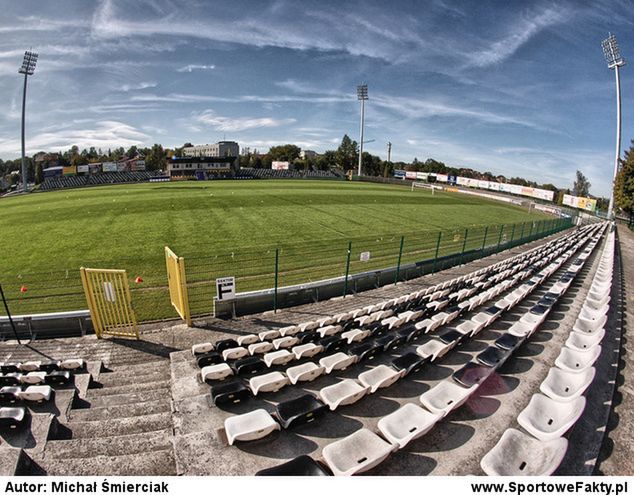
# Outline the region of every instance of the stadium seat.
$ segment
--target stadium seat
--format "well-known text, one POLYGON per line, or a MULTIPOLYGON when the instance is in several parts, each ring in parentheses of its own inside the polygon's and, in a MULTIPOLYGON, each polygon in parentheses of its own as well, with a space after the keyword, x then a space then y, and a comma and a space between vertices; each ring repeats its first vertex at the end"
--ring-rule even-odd
POLYGON ((604 327, 607 321, 607 316, 603 315, 602 317, 595 319, 588 319, 579 317, 576 321, 573 326, 573 330, 580 333, 587 334, 593 334, 601 331, 604 327))
POLYGON ((72 375, 67 371, 51 371, 46 375, 45 379, 45 383, 49 385, 64 385, 70 383, 72 380, 72 375))
POLYGON ((276 430, 280 430, 280 426, 266 410, 262 409, 257 409, 252 411, 225 419, 224 425, 227 438, 229 445, 233 445, 237 441, 251 441, 263 438, 276 430))
POLYGON ((235 374, 240 375, 249 375, 259 373, 267 368, 266 364, 263 360, 256 356, 251 356, 239 360, 233 361, 230 365, 234 371, 235 374))
POLYGON ((269 367, 279 365, 284 365, 296 358, 295 357, 294 354, 285 349, 280 350, 268 353, 263 356, 265 364, 269 367))
POLYGON ((476 334, 479 330, 481 328, 480 325, 470 320, 468 320, 456 326, 456 330, 464 335, 468 335, 472 336, 476 334))
POLYGON ((309 456, 305 455, 302 455, 287 462, 273 467, 258 471, 255 476, 330 476, 331 474, 327 471, 319 463, 309 456))
POLYGON ((267 331, 263 331, 258 334, 260 340, 262 341, 266 341, 266 340, 270 341, 279 337, 280 337, 280 332, 277 330, 265 330, 267 331))
POLYGON ((40 370, 49 373, 53 371, 57 371, 60 370, 61 365, 61 361, 52 360, 48 360, 46 361, 42 361, 40 364, 40 370))
POLYGON ((264 354, 274 349, 273 343, 268 341, 262 342, 258 341, 258 342, 249 345, 248 350, 251 355, 264 354))
POLYGON ((342 338, 346 339, 348 344, 352 344, 354 342, 361 342, 370 335, 370 330, 352 329, 341 334, 342 338))
POLYGON ((326 413, 328 409, 326 405, 310 394, 306 394, 296 398, 283 402, 277 405, 273 414, 281 424, 284 429, 309 423, 326 413))
POLYGON ((338 333, 342 330, 342 327, 338 325, 327 325, 316 330, 317 332, 322 338, 325 337, 337 334, 338 333))
POLYGON ((22 407, 0 407, 0 429, 16 429, 23 425, 26 421, 27 417, 27 412, 26 408, 22 407))
POLYGON ((197 364, 199 368, 203 368, 203 367, 211 365, 220 363, 224 360, 222 358, 221 353, 214 351, 208 353, 197 356, 197 364))
POLYGON ((434 361, 442 357, 453 348, 455 344, 447 344, 438 339, 432 339, 425 343, 421 345, 416 348, 416 353, 420 356, 425 360, 434 361))
POLYGON ((233 375, 234 373, 230 366, 226 363, 221 363, 219 364, 213 365, 202 368, 201 373, 201 377, 202 381, 206 383, 223 380, 228 377, 233 375))
POLYGON ((243 347, 232 347, 222 351, 222 356, 225 361, 231 360, 235 360, 240 359, 249 355, 249 351, 243 347))
POLYGON ((194 356, 195 357, 199 355, 208 353, 214 350, 214 347, 212 343, 208 342, 204 343, 202 343, 193 345, 191 349, 193 357, 194 356))
POLYGON ((40 384, 44 382, 46 378, 46 372, 32 371, 27 373, 20 376, 20 382, 26 384, 35 385, 40 384))
POLYGON ((471 394, 477 389, 477 384, 470 387, 464 387, 450 380, 443 380, 429 390, 422 394, 419 399, 423 406, 432 412, 441 414, 445 416, 468 400, 471 394))
POLYGON ((585 351, 589 350, 600 343, 605 335, 605 329, 601 329, 593 334, 588 334, 575 331, 570 332, 569 336, 564 345, 572 350, 585 351))
POLYGON ((278 371, 274 371, 263 375, 259 375, 249 379, 249 387, 255 397, 259 393, 276 392, 288 384, 289 380, 285 374, 278 371))
POLYGON ((301 331, 297 325, 291 325, 279 329, 279 332, 281 336, 291 336, 295 335, 301 331))
POLYGON ((17 403, 21 402, 20 392, 22 391, 21 387, 9 386, 5 386, 0 389, 0 405, 13 405, 17 403))
POLYGON ((488 366, 486 366, 473 362, 469 362, 452 374, 453 379, 465 387, 478 386, 485 381, 493 373, 494 369, 488 366))
POLYGON ((557 438, 553 440, 544 442, 537 439, 516 429, 508 428, 498 442, 482 459, 480 463, 482 469, 488 476, 548 476, 554 473, 561 463, 567 450, 568 442, 565 438, 557 438))
POLYGON ((579 373, 564 370, 552 366, 546 378, 540 385, 540 391, 547 396, 556 401, 567 402, 571 401, 582 395, 593 380, 596 372, 595 367, 590 367, 579 373))
POLYGON ((216 384, 211 387, 211 397, 213 404, 217 405, 217 406, 229 404, 236 404, 248 398, 252 395, 250 390, 240 381, 231 381, 231 382, 216 384))
POLYGON ((540 440, 547 441, 555 439, 562 436, 577 420, 582 415, 587 400, 582 396, 567 402, 559 402, 539 393, 533 395, 527 407, 520 412, 517 419, 518 423, 528 432, 540 440))
POLYGON ((305 343, 307 344, 298 345, 292 348, 292 351, 296 359, 300 360, 299 359, 312 357, 324 351, 323 345, 317 345, 313 343, 305 343))
POLYGON ((519 337, 505 332, 502 336, 495 340, 494 345, 499 348, 504 350, 508 350, 512 352, 516 350, 525 340, 523 337, 519 337))
POLYGON ((485 350, 478 354, 476 358, 478 362, 486 366, 496 369, 504 364, 505 361, 509 358, 513 351, 508 349, 503 349, 499 347, 495 346, 488 346, 485 350))
POLYGON ((309 331, 313 330, 317 328, 319 324, 315 321, 311 321, 309 322, 305 322, 298 325, 299 330, 300 332, 309 331))
POLYGON ((367 429, 363 428, 350 435, 325 446, 322 453, 325 461, 328 466, 335 475, 342 476, 348 476, 364 472, 378 465, 391 454, 396 447, 384 440, 374 433, 367 429))
POLYGON ((303 382, 312 381, 326 372, 325 368, 312 362, 306 362, 306 363, 292 367, 286 368, 286 373, 290 381, 293 385, 299 382, 303 382))
POLYGON ((20 380, 22 375, 21 373, 7 373, 0 375, 0 386, 15 386, 21 384, 20 380))
POLYGON ((357 358, 356 355, 349 355, 342 352, 340 352, 324 357, 319 360, 319 364, 325 368, 327 374, 337 370, 345 370, 349 366, 357 362, 357 358))
POLYGON ((15 373, 19 371, 19 363, 18 363, 2 362, 4 363, 0 363, 0 371, 4 374, 15 373))
POLYGON ((335 336, 331 336, 320 339, 318 342, 323 348, 325 352, 337 352, 343 350, 347 345, 347 340, 336 335, 335 336))
POLYGON ((219 352, 220 353, 225 350, 231 348, 236 347, 240 347, 239 343, 236 340, 232 339, 222 339, 224 340, 217 341, 215 344, 215 350, 219 352))
POLYGON ((424 435, 442 418, 442 414, 430 412, 412 403, 408 403, 398 409, 392 413, 380 419, 377 426, 382 435, 391 443, 398 446, 399 450, 403 448, 409 443, 415 439, 424 435))
POLYGON ((332 385, 322 388, 319 392, 319 398, 333 411, 339 407, 351 404, 357 401, 369 392, 369 387, 360 385, 357 381, 350 379, 344 379, 332 385))
POLYGON ((293 346, 298 343, 298 339, 295 337, 287 336, 285 337, 281 337, 277 339, 273 340, 273 347, 276 349, 288 348, 293 346))
POLYGON ((47 385, 32 385, 27 387, 24 391, 20 392, 21 399, 26 401, 33 402, 48 402, 52 398, 54 393, 51 387, 47 385))
POLYGON ((516 321, 509 329, 507 333, 514 336, 519 337, 528 337, 538 328, 538 324, 528 323, 520 321, 516 321))
POLYGON ((582 351, 574 350, 564 346, 561 350, 559 355, 555 361, 556 366, 561 369, 574 372, 582 372, 586 369, 591 367, 598 358, 601 352, 601 345, 597 345, 586 351, 582 351))
POLYGON ((382 347, 384 353, 399 346, 406 342, 406 337, 403 336, 397 333, 390 333, 374 340, 376 344, 382 347))
POLYGON ((365 342, 351 346, 348 350, 349 354, 356 355, 358 361, 369 360, 373 359, 383 350, 381 346, 372 341, 369 342, 365 342))
POLYGON ((426 359, 413 352, 409 352, 400 356, 396 358, 391 362, 391 366, 398 371, 402 371, 404 376, 414 373, 420 370, 425 363, 426 359))
POLYGON ((237 338, 238 345, 243 347, 245 346, 249 346, 256 343, 260 342, 259 337, 258 335, 254 334, 247 334, 249 335, 244 335, 237 338))
POLYGON ((301 344, 311 343, 315 343, 319 341, 320 337, 318 333, 311 331, 307 331, 303 332, 296 333, 295 336, 301 344))
POLYGON ((41 362, 39 361, 27 361, 19 363, 18 367, 20 371, 25 372, 29 372, 38 371, 40 367, 41 362))
POLYGON ((359 381, 365 386, 370 388, 369 393, 375 393, 380 388, 384 388, 388 387, 397 381, 404 374, 404 370, 396 370, 385 365, 379 365, 367 371, 360 373, 358 377, 359 381))

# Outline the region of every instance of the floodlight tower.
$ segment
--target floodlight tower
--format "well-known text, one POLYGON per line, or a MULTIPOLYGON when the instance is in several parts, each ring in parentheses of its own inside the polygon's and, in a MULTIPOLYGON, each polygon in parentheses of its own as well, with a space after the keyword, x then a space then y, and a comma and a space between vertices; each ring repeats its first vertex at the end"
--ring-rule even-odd
POLYGON ((366 83, 361 85, 357 86, 357 93, 358 99, 361 103, 360 133, 360 147, 358 163, 358 175, 360 176, 362 172, 362 155, 363 151, 364 131, 364 113, 365 101, 368 100, 368 88, 366 83))
POLYGON ((621 104, 619 67, 625 65, 625 60, 622 58, 616 37, 610 32, 608 38, 602 41, 603 52, 609 68, 615 70, 616 84, 617 116, 616 148, 613 178, 608 209, 608 219, 612 219, 614 203, 614 182, 619 169, 619 163, 621 143, 621 104))
POLYGON ((24 74, 24 83, 23 92, 22 111, 21 134, 21 160, 22 180, 23 186, 22 188, 23 192, 28 192, 28 181, 25 154, 25 107, 26 99, 27 79, 29 75, 33 75, 36 66, 38 55, 36 52, 26 51, 24 55, 23 63, 18 71, 20 74, 24 74))

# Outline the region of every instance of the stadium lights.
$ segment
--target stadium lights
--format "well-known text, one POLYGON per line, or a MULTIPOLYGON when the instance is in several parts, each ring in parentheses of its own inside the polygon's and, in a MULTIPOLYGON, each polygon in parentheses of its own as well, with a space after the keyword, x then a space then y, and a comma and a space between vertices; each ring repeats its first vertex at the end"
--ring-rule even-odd
POLYGON ((361 85, 357 86, 357 93, 358 99, 361 103, 360 135, 360 146, 358 164, 358 175, 360 176, 362 172, 362 155, 363 151, 364 129, 364 106, 366 100, 368 100, 368 88, 366 83, 361 85))
POLYGON ((621 104, 619 67, 625 65, 625 60, 622 58, 616 37, 610 32, 608 38, 602 41, 602 47, 605 58, 608 64, 608 68, 615 70, 616 84, 617 116, 616 151, 612 185, 607 215, 609 220, 613 217, 614 199, 614 182, 619 169, 619 163, 621 143, 621 104))
POLYGON ((20 74, 24 74, 24 83, 23 94, 22 111, 21 134, 21 151, 22 187, 23 192, 28 192, 28 181, 25 154, 25 107, 26 99, 27 79, 29 75, 33 75, 37 63, 38 55, 36 52, 26 51, 24 57, 22 65, 18 71, 20 74))

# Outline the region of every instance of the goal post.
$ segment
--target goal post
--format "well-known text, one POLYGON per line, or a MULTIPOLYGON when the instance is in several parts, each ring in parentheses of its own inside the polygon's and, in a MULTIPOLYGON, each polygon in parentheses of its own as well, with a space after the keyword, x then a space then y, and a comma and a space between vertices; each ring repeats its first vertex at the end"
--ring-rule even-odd
POLYGON ((426 189, 431 190, 433 196, 436 189, 440 189, 440 187, 434 185, 429 183, 413 181, 411 186, 411 190, 412 192, 417 188, 426 189))

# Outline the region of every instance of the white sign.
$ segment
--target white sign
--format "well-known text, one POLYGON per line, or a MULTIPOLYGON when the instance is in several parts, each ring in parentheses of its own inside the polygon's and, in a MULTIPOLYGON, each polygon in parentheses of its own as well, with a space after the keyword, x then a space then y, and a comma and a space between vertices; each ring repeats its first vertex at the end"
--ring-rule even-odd
POLYGON ((361 252, 360 255, 360 261, 362 262, 366 262, 370 260, 370 254, 372 254, 368 251, 364 252, 361 252))
POLYGON ((272 169, 275 170, 288 170, 289 168, 289 162, 287 161, 273 161, 272 164, 272 169))
POLYGON ((226 277, 222 278, 216 278, 216 291, 218 300, 227 300, 235 298, 235 277, 226 277))

